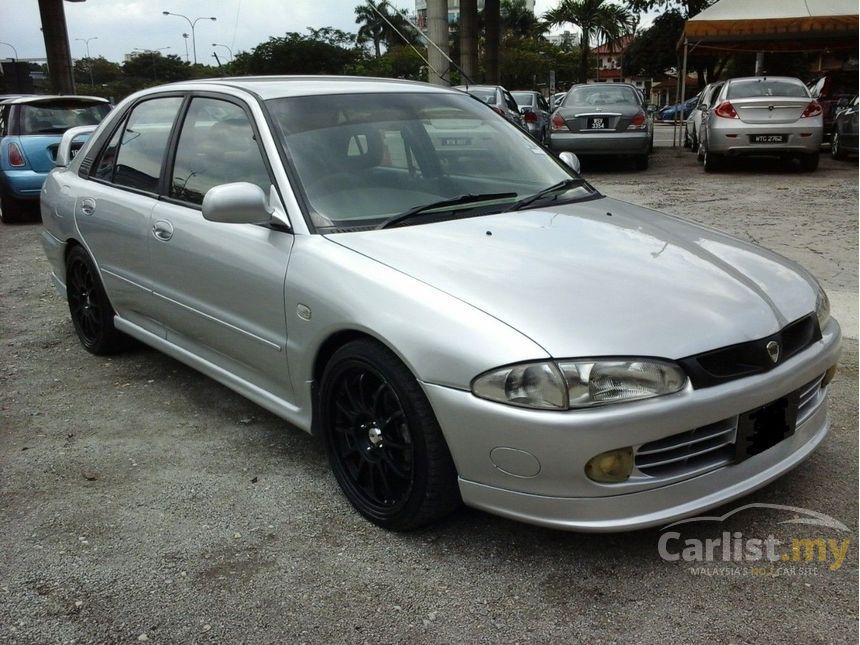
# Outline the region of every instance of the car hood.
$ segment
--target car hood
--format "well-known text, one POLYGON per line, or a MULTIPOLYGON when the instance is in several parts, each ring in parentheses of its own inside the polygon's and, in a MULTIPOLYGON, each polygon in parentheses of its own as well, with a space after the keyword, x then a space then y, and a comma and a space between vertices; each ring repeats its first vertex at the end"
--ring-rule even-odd
POLYGON ((329 235, 329 239, 445 292, 510 325, 557 357, 628 355, 680 358, 715 348, 764 337, 814 310, 816 295, 815 280, 797 264, 778 255, 710 229, 645 208, 606 198, 581 203, 396 228, 329 235))

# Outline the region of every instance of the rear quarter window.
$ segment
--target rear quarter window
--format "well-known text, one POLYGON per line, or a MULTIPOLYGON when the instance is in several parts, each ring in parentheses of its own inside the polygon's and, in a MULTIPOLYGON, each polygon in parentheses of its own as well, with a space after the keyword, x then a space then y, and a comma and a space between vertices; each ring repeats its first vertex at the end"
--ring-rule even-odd
POLYGON ((73 127, 99 124, 109 111, 111 107, 105 103, 86 103, 78 101, 56 101, 21 105, 19 121, 22 135, 47 134, 60 134, 73 127))

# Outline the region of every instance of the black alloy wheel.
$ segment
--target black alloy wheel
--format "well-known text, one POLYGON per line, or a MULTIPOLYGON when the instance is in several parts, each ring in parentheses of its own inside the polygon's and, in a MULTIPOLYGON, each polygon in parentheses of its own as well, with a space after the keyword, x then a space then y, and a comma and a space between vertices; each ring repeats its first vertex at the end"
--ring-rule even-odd
POLYGON ((130 339, 115 328, 113 321, 115 313, 108 299, 93 263, 86 251, 81 246, 75 246, 69 251, 66 267, 66 286, 68 303, 72 321, 79 339, 84 348, 91 353, 98 355, 110 354, 125 348, 130 339))
POLYGON ((427 524, 449 513, 460 502, 454 466, 438 425, 420 386, 405 366, 387 349, 369 340, 357 340, 346 345, 335 353, 325 369, 320 390, 320 407, 325 444, 334 474, 345 495, 359 512, 377 525, 394 530, 408 530, 427 524))

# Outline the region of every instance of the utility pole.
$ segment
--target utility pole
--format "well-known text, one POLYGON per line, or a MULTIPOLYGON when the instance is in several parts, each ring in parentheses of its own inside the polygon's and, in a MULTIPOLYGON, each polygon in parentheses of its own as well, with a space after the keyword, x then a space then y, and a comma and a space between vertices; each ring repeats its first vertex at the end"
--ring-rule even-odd
POLYGON ((42 29, 48 63, 49 75, 53 91, 58 94, 75 94, 75 87, 72 61, 63 4, 63 0, 39 0, 39 6, 42 29))
POLYGON ((449 51, 447 9, 447 0, 427 0, 427 18, 429 39, 436 47, 428 47, 428 61, 432 69, 428 71, 428 79, 431 84, 440 85, 450 85, 449 77, 441 78, 431 70, 437 70, 441 73, 449 68, 449 62, 447 56, 449 51))
POLYGON ((499 63, 500 21, 500 0, 485 0, 484 11, 485 41, 485 82, 492 84, 500 84, 499 63))
MULTIPOLYGON (((464 74, 470 79, 476 79, 477 63, 477 0, 460 0, 459 34, 460 50, 460 66, 464 74)), ((467 82, 465 78, 460 82, 467 82)))

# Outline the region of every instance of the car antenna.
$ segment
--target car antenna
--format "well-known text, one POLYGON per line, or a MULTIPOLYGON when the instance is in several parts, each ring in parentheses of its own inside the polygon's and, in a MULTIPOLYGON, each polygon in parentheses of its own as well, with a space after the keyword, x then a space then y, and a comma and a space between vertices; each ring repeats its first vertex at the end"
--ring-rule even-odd
POLYGON ((432 45, 460 74, 465 81, 467 91, 469 86, 475 84, 472 80, 453 60, 416 25, 404 14, 402 13, 387 0, 380 0, 377 6, 368 1, 368 6, 387 24, 391 27, 394 31, 427 65, 440 79, 449 82, 438 70, 431 66, 429 62, 385 15, 381 13, 378 7, 385 4, 391 8, 397 13, 425 40, 428 45, 432 45))

